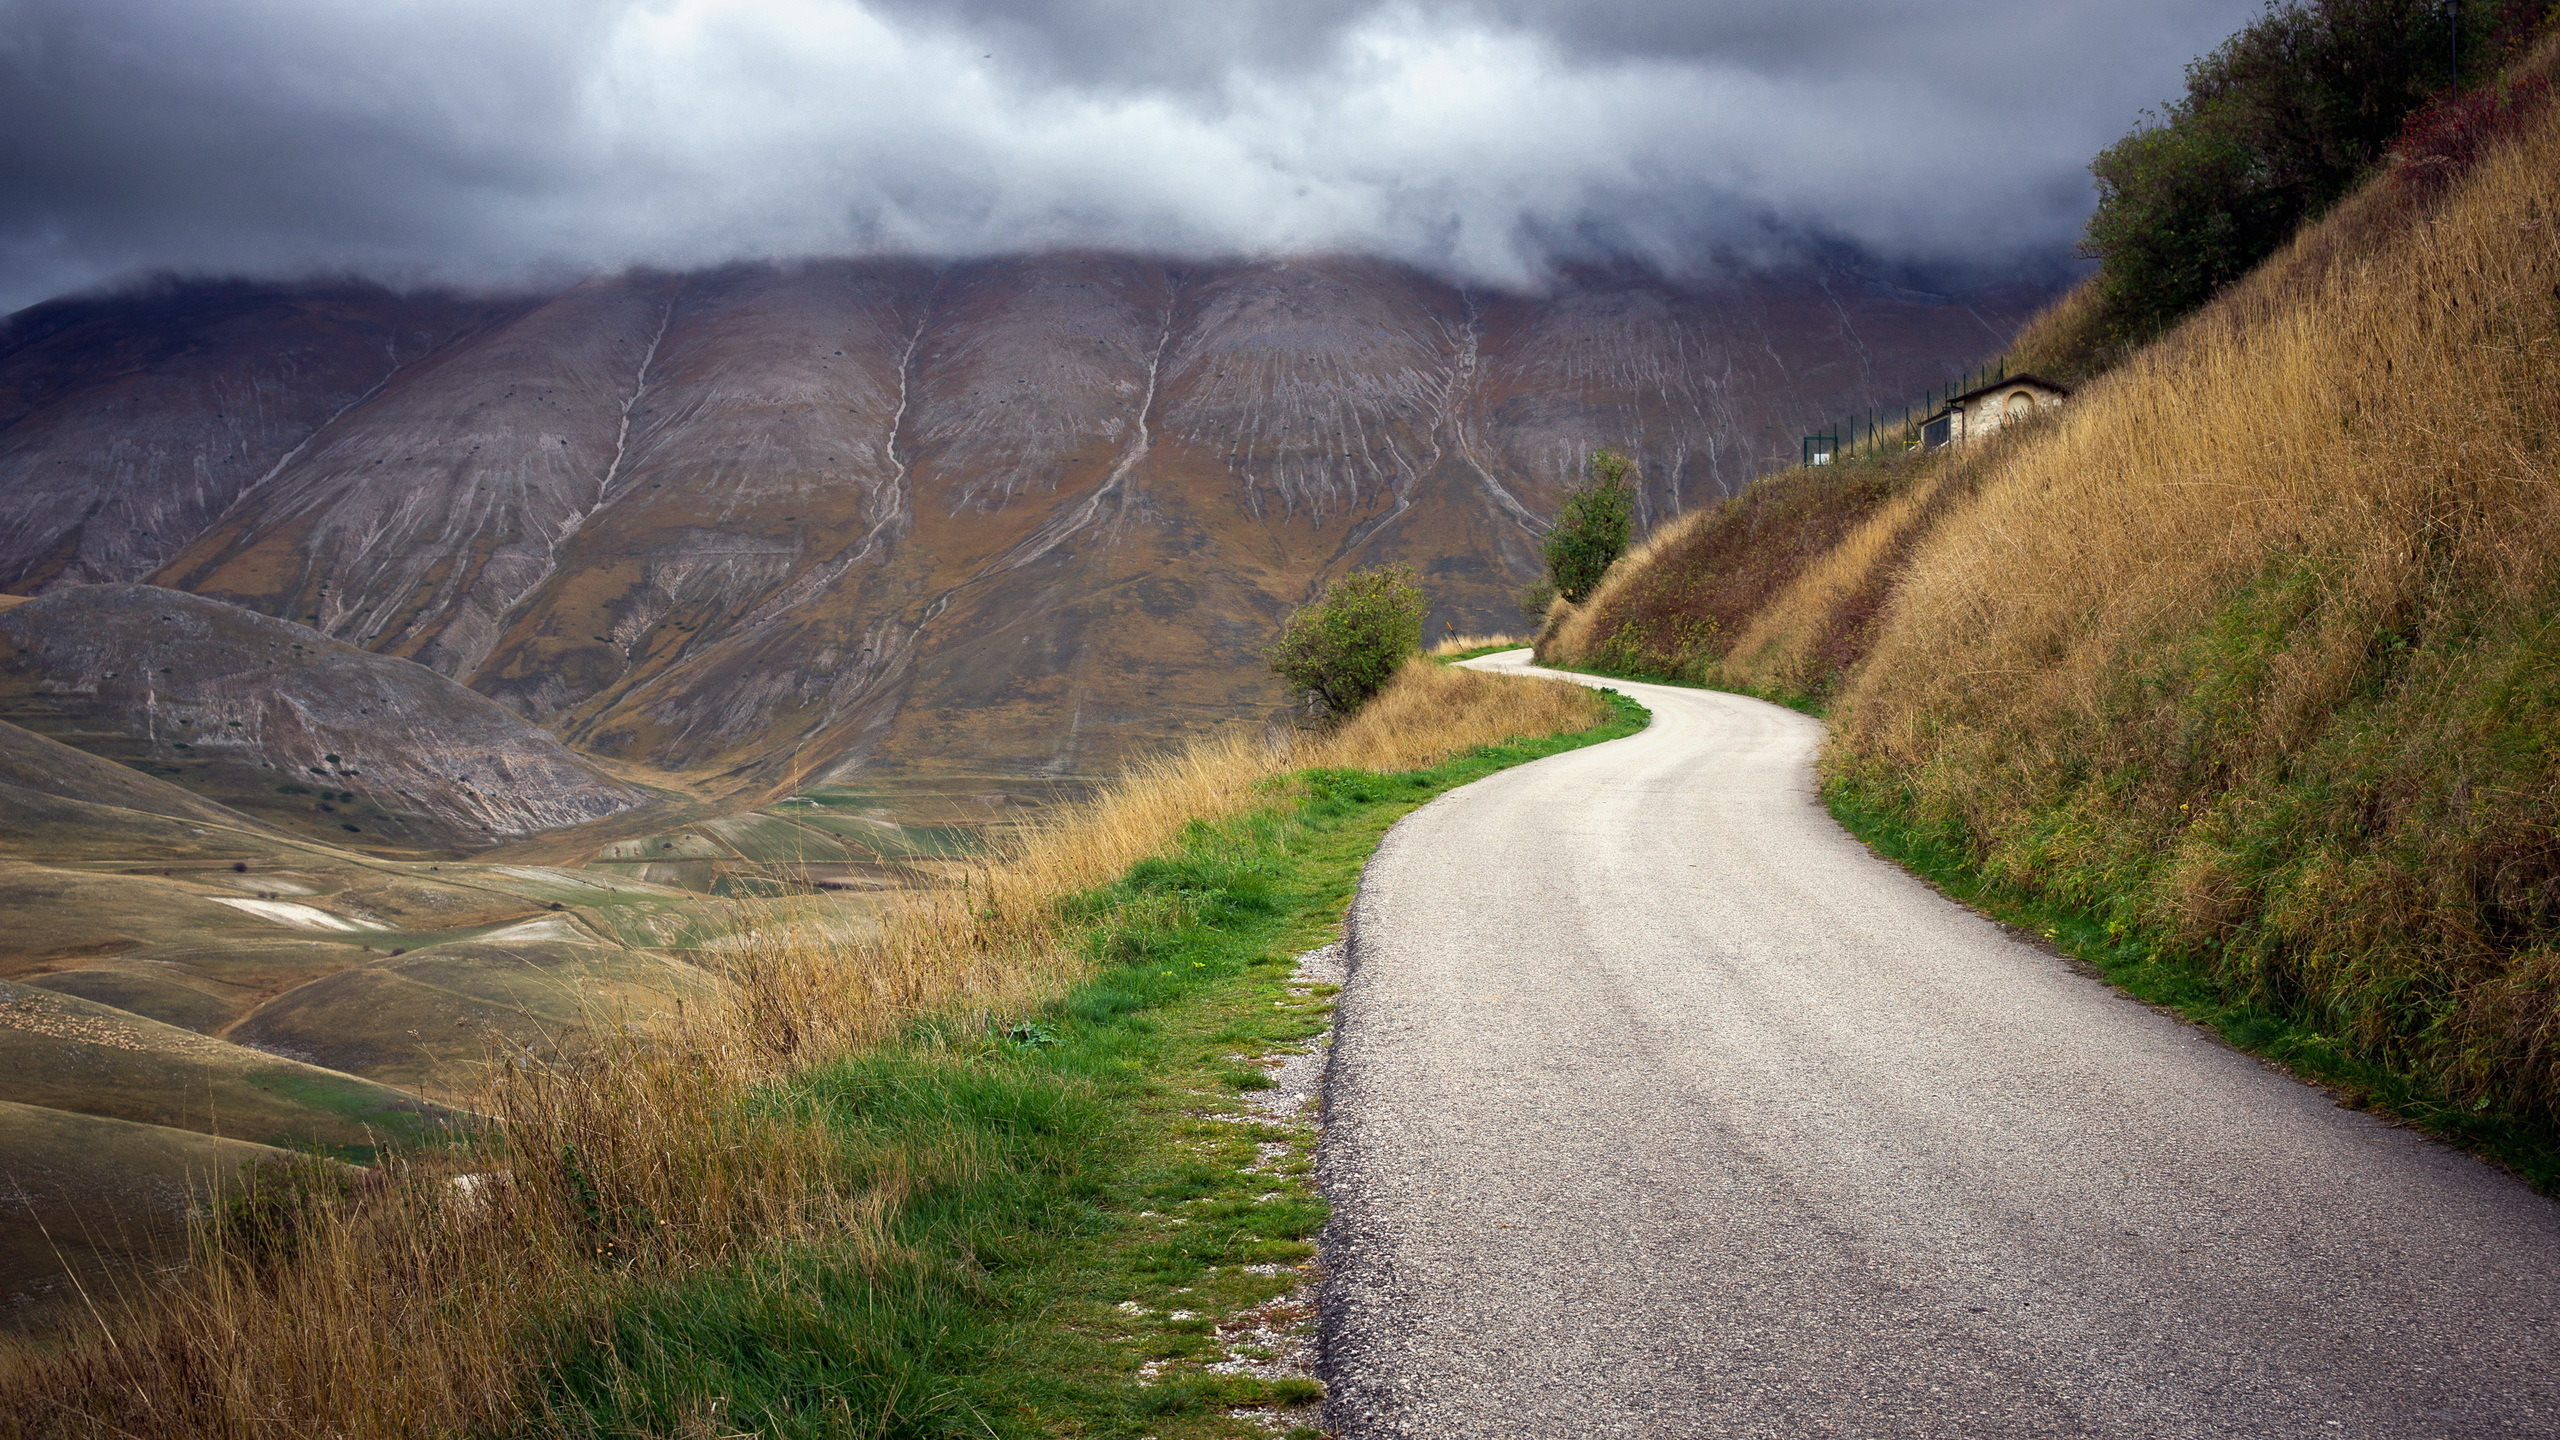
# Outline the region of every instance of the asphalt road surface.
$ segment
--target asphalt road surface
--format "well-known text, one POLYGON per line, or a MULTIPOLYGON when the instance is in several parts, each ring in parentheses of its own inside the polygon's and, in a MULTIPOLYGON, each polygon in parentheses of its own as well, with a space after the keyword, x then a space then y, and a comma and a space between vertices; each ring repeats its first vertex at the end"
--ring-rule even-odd
POLYGON ((1369 866, 1355 910, 1321 1171, 1337 1215, 1328 1233, 1324 1348, 1330 1422, 1346 1437, 2387 1437, 2560 1436, 2560 1208, 2488 1166, 2354 1111, 2100 984, 1875 857, 1828 819, 1811 791, 1818 723, 1744 697, 1623 683, 1657 718, 1642 735, 1513 769, 1446 795, 1396 826, 1369 866))

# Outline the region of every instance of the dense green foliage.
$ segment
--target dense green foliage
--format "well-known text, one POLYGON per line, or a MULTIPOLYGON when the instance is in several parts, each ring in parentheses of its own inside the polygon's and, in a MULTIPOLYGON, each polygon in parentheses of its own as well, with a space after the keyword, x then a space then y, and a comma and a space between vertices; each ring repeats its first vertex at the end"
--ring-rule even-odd
POLYGON ((1407 658, 1418 650, 1429 603, 1409 566, 1388 566, 1350 572, 1332 582, 1321 599, 1292 616, 1268 656, 1271 667, 1312 710, 1325 717, 1347 716, 1381 690, 1407 658))
POLYGON ((2188 70, 2186 92, 2157 119, 2103 152, 2091 165, 2101 197, 2085 233, 2084 252, 2100 260, 2101 325, 2118 345, 2137 343, 2165 329, 2283 245, 2303 223, 2332 207, 2387 157, 2414 113, 2454 87, 2455 24, 2461 25, 2464 79, 2490 74, 2529 40, 2554 9, 2549 0, 2468 0, 2451 12, 2438 0, 2272 0, 2265 14, 2188 70))
POLYGON ((1565 496, 1555 526, 1543 543, 1548 585, 1567 602, 1579 604, 1595 589, 1609 568, 1625 551, 1632 536, 1635 494, 1633 461, 1616 450, 1603 448, 1591 457, 1586 482, 1565 496))
POLYGON ((1552 581, 1543 576, 1524 589, 1517 601, 1523 620, 1533 631, 1543 623, 1552 607, 1556 592, 1552 581))
POLYGON ((1508 766, 1634 732, 1646 721, 1642 707, 1612 694, 1613 721, 1583 734, 1489 746, 1418 772, 1305 771, 1293 798, 1224 825, 1195 824, 1179 847, 1070 904, 1097 975, 1046 1009, 1013 1022, 941 1026, 824 1069, 760 1100, 821 1114, 899 1196, 884 1247, 826 1236, 644 1287, 618 1314, 563 1335, 540 1407, 550 1434, 961 1437, 1076 1436, 1186 1440, 1274 1434, 1321 1393, 1312 1381, 1207 1371, 1225 1352, 1220 1319, 1284 1304, 1326 1213, 1312 1183, 1312 1128, 1234 1115, 1234 1094, 1270 1083, 1251 1060, 1320 1030, 1331 987, 1291 987, 1291 957, 1335 937, 1366 858, 1391 823, 1440 793, 1508 766), (1242 1408, 1280 1419, 1267 1429, 1229 1413, 1242 1408))

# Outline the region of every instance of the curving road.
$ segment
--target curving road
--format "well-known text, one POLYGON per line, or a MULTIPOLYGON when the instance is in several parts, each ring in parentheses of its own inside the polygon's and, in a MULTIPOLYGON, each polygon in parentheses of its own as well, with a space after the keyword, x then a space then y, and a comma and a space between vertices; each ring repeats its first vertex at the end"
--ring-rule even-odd
MULTIPOLYGON (((1873 856, 1826 817, 1810 789, 1818 723, 1741 696, 1624 683, 1657 717, 1642 735, 1504 772, 1441 798, 1396 826, 1368 868, 1356 907, 1320 1173, 1337 1212, 1328 1234, 1324 1348, 1330 1422, 1344 1437, 2366 1437, 2560 1436, 2560 1209, 2489 1167, 2351 1110, 2088 978, 1873 856)), ((1520 670, 1519 651, 1477 663, 1520 670)))

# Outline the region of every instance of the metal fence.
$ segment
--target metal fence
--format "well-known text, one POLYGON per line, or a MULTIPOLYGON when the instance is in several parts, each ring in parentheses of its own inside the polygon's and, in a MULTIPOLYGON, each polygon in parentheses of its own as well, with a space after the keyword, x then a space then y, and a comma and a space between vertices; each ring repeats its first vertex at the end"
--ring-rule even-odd
POLYGON ((1954 397, 1995 384, 2014 373, 2005 354, 1966 375, 1929 390, 1924 397, 1898 410, 1869 410, 1826 423, 1822 429, 1802 436, 1801 463, 1807 466, 1827 464, 1888 445, 1908 447, 1943 442, 1949 428, 1939 413, 1954 397))

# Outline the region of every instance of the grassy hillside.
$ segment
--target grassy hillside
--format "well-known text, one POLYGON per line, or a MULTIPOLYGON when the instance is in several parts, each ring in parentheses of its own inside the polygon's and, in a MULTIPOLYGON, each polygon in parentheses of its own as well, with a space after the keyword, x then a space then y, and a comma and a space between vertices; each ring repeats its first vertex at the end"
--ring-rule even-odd
POLYGON ((0 1307, 0 1329, 36 1326, 77 1299, 71 1278, 90 1287, 182 1242, 187 1192, 274 1148, 321 1149, 352 1160, 440 1129, 441 1101, 477 1092, 491 1059, 574 1056, 621 1022, 664 1014, 703 992, 736 907, 627 876, 529 864, 392 861, 296 836, 171 783, 0 721, 0 1039, 0 1307))
POLYGON ((1742 689, 1799 705, 1822 699, 1867 647, 1896 567, 1918 535, 1965 498, 1995 448, 1987 446, 1966 454, 1918 455, 1895 448, 1855 455, 1834 466, 1786 471, 1756 483, 1726 504, 1684 516, 1633 548, 1581 607, 1555 607, 1537 643, 1543 659, 1617 674, 1742 689))
MULTIPOLYGON (((1780 477, 1661 538, 1544 638, 1550 658, 1827 701, 1836 724, 1825 773, 1835 795, 1961 853, 1984 878, 2095 915, 2107 932, 2467 1111, 2547 1128, 2560 1114, 2560 676, 2560 109, 2543 104, 2480 146, 2461 179, 2389 169, 2218 300, 2090 385, 2062 413, 1955 456, 1870 461, 1780 477)), ((2029 336, 2067 354, 2079 296, 2029 336)), ((2560 68, 2560 42, 2546 42, 2523 66, 2527 80, 2560 68)))
POLYGON ((0 1348, 0 1435, 841 1434, 1261 1434, 1230 1407, 1303 1403, 1310 1388, 1209 1368, 1296 1283, 1285 1273, 1323 1213, 1306 1186, 1301 1141, 1225 1115, 1221 1100, 1269 1081, 1244 1062, 1307 1032, 1318 1005, 1286 986, 1287 957, 1334 932, 1366 852, 1395 815, 1490 769, 1632 729, 1642 716, 1579 687, 1484 675, 1416 660, 1352 722, 1320 742, 1278 747, 1231 735, 1140 770, 972 865, 966 884, 908 893, 888 924, 856 935, 788 915, 733 950, 719 991, 574 1067, 526 1063, 491 1078, 481 1148, 395 1154, 349 1195, 342 1183, 271 1193, 234 1230, 202 1235, 196 1265, 47 1347, 0 1348), (1284 1174, 1256 1147, 1298 1155, 1284 1174))

